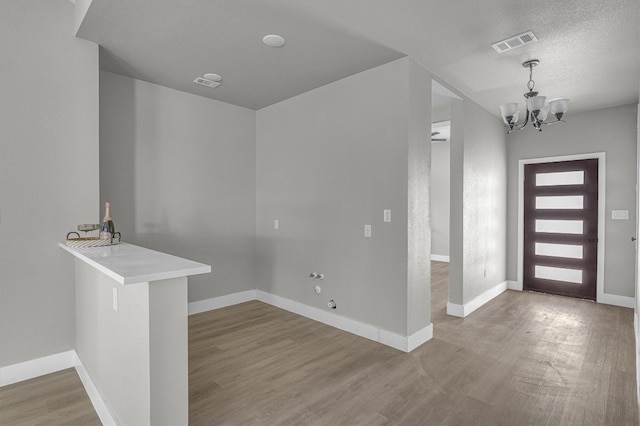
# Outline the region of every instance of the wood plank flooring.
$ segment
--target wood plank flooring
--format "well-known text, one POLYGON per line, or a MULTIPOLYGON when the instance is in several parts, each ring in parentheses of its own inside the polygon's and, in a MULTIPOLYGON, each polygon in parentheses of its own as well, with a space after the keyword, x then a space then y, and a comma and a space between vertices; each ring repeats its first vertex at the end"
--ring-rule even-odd
POLYGON ((14 425, 18 426, 39 425, 45 426, 64 425, 100 425, 101 423, 91 403, 75 370, 72 368, 0 388, 0 425, 5 426, 14 425))
POLYGON ((376 425, 638 425, 638 409, 636 401, 633 320, 633 310, 556 296, 509 291, 464 319, 446 316, 448 264, 434 261, 432 272, 434 338, 409 355, 261 303, 252 302, 190 317, 190 423, 194 425, 222 424, 263 425, 376 425))
MULTIPOLYGON (((411 353, 407 354, 256 301, 189 317, 190 424, 195 425, 622 425, 638 425, 638 409, 636 401, 633 320, 633 310, 556 296, 508 291, 464 319, 446 316, 448 263, 432 262, 432 316, 435 338, 411 353)), ((0 388, 0 424, 39 424, 32 421, 38 397, 23 405, 23 423, 14 411, 10 419, 6 414, 17 385, 0 388)), ((77 423, 73 409, 68 408, 71 418, 65 423, 60 412, 47 424, 77 423)))

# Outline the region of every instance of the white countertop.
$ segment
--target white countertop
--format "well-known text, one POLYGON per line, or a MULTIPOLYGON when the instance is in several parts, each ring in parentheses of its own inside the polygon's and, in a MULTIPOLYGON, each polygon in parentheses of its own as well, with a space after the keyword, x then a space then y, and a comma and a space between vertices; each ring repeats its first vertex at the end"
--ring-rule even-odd
POLYGON ((109 246, 82 248, 75 248, 69 247, 64 243, 58 243, 61 248, 122 284, 132 284, 202 274, 211 272, 212 266, 126 243, 122 243, 109 246))

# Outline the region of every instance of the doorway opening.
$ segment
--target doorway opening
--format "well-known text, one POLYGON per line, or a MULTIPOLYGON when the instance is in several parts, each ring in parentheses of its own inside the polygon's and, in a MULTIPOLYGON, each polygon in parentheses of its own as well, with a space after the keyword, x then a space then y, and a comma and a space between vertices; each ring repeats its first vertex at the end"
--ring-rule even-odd
POLYGON ((598 223, 598 159, 580 160, 525 164, 524 169, 524 210, 523 289, 566 296, 596 300, 598 223))
POLYGON ((430 198, 431 250, 431 301, 432 323, 436 323, 446 318, 446 305, 449 300, 450 220, 450 174, 451 166, 450 162, 451 116, 451 105, 463 99, 433 79, 432 86, 431 119, 432 123, 431 134, 431 181, 430 198))
POLYGON ((605 153, 594 153, 559 157, 520 160, 519 170, 518 245, 518 279, 516 290, 529 290, 599 301, 603 295, 604 259, 604 199, 605 153))

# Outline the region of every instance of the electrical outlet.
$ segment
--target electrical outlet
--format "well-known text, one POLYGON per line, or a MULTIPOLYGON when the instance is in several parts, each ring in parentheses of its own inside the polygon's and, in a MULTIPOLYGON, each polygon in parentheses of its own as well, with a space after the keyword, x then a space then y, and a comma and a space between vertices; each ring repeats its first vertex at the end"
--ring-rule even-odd
POLYGON ((279 230, 279 221, 278 219, 274 219, 273 225, 273 229, 275 230, 279 230))
POLYGON ((385 209, 383 213, 383 218, 384 222, 390 223, 391 221, 391 210, 389 209, 385 209))
POLYGON ((367 237, 371 237, 371 225, 364 225, 364 236, 367 237))
POLYGON ((112 289, 113 303, 113 310, 117 312, 118 310, 118 291, 116 287, 113 287, 112 289))

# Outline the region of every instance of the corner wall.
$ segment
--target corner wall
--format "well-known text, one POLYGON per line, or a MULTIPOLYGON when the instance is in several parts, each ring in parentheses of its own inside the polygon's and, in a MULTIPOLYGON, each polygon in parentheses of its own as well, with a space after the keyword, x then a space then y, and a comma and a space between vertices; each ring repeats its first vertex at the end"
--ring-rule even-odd
POLYGON ((79 224, 98 221, 98 45, 74 38, 74 5, 67 0, 29 1, 3 1, 0 5, 0 49, 2 56, 0 91, 3 101, 0 106, 0 259, 0 367, 67 351, 75 347, 74 264, 56 244, 79 224))
POLYGON ((106 201, 111 202, 114 222, 124 241, 212 265, 212 273, 189 278, 189 301, 197 301, 254 289, 256 284, 255 267, 255 111, 103 71, 100 75, 100 197, 102 207, 106 201))
POLYGON ((322 87, 257 111, 257 211, 256 222, 258 278, 258 290, 325 310, 330 299, 337 302, 336 313, 404 336, 430 324, 430 283, 428 206, 429 198, 428 182, 430 146, 428 138, 430 118, 430 75, 407 57, 322 87), (364 224, 372 225, 372 238, 364 237, 364 224), (324 280, 309 279, 310 272, 326 274, 324 280), (384 209, 391 209, 391 224, 383 221, 384 209), (312 289, 319 284, 323 291, 317 296, 312 289), (418 247, 419 253, 409 253, 409 246, 418 247), (274 229, 274 220, 279 220, 279 229, 274 229), (413 212, 409 206, 413 201, 417 203, 413 212))
POLYGON ((469 309, 469 303, 484 297, 482 304, 506 288, 506 202, 507 198, 506 149, 505 132, 500 120, 470 100, 466 99, 451 104, 451 134, 450 151, 451 195, 450 286, 449 303, 465 308, 463 316, 479 305, 469 309))

